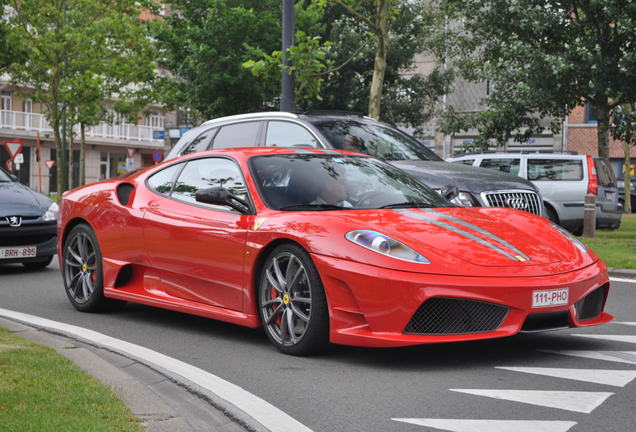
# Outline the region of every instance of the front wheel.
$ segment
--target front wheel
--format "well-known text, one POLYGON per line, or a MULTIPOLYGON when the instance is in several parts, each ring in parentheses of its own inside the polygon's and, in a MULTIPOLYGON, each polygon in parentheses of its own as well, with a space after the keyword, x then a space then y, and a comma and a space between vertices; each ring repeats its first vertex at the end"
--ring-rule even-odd
POLYGON ((318 352, 328 345, 329 329, 328 310, 324 290, 318 273, 308 253, 297 245, 286 244, 277 247, 269 255, 261 272, 258 288, 259 309, 262 322, 269 340, 283 353, 294 355, 306 355, 318 352))
POLYGON ((83 312, 94 312, 110 309, 125 304, 121 301, 105 298, 103 292, 103 278, 102 257, 98 242, 94 232, 89 226, 83 224, 75 226, 68 235, 64 245, 62 265, 63 279, 66 293, 72 305, 77 309, 83 312))

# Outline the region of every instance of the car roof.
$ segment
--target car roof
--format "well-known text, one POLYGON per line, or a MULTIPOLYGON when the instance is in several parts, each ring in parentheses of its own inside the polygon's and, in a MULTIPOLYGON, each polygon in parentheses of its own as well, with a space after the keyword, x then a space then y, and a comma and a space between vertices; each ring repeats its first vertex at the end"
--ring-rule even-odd
POLYGON ((237 148, 228 148, 204 151, 185 155, 169 161, 188 160, 186 159, 198 158, 206 156, 223 155, 230 156, 239 159, 246 159, 254 156, 273 155, 331 155, 335 156, 340 155, 353 155, 358 156, 371 157, 370 155, 343 150, 333 149, 323 149, 304 147, 241 147, 237 148))
POLYGON ((487 152, 483 153, 472 153, 453 157, 448 159, 458 160, 459 159, 474 159, 479 157, 484 158, 523 158, 521 157, 530 158, 557 159, 578 159, 586 157, 586 155, 555 153, 536 153, 532 152, 526 153, 520 153, 512 152, 508 153, 504 152, 498 152, 494 153, 487 152))

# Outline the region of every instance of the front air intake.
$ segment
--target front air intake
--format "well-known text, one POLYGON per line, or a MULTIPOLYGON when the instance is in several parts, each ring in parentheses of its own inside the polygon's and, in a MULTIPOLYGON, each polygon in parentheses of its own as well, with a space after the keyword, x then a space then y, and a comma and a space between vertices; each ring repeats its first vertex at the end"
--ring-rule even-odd
POLYGON ((589 320, 598 317, 601 313, 606 296, 606 290, 610 287, 606 284, 593 291, 575 304, 575 307, 578 319, 582 321, 589 320))
POLYGON ((493 331, 500 326, 508 311, 508 307, 492 303, 466 299, 435 297, 424 302, 415 313, 406 327, 405 333, 427 335, 444 335, 477 333, 493 331))

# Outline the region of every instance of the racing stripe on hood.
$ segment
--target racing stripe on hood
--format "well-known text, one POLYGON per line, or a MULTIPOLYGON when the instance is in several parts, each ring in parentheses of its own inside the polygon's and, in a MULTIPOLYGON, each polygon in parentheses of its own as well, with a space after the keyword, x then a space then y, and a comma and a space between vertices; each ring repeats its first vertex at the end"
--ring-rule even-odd
POLYGON ((494 234, 482 228, 470 223, 455 217, 438 211, 433 209, 421 209, 422 211, 450 221, 456 224, 463 226, 479 233, 486 237, 499 243, 505 246, 517 254, 522 257, 527 261, 531 259, 520 250, 505 240, 494 234))
POLYGON ((472 240, 495 251, 500 254, 505 256, 515 261, 524 261, 516 257, 492 243, 481 238, 475 235, 442 221, 437 220, 425 214, 417 213, 407 209, 396 209, 395 211, 406 216, 443 228, 467 238, 472 240))

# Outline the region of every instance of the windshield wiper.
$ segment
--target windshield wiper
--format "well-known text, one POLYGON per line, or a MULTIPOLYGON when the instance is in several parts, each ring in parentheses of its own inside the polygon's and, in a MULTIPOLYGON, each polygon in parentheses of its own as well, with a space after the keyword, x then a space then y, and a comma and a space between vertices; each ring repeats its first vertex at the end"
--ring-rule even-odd
POLYGON ((351 207, 346 207, 335 205, 323 203, 319 204, 311 204, 297 204, 284 206, 278 209, 283 211, 290 210, 334 210, 347 209, 351 209, 351 207))
POLYGON ((395 203, 386 205, 379 207, 380 209, 399 208, 430 208, 437 207, 429 203, 413 202, 401 202, 399 203, 395 203))

